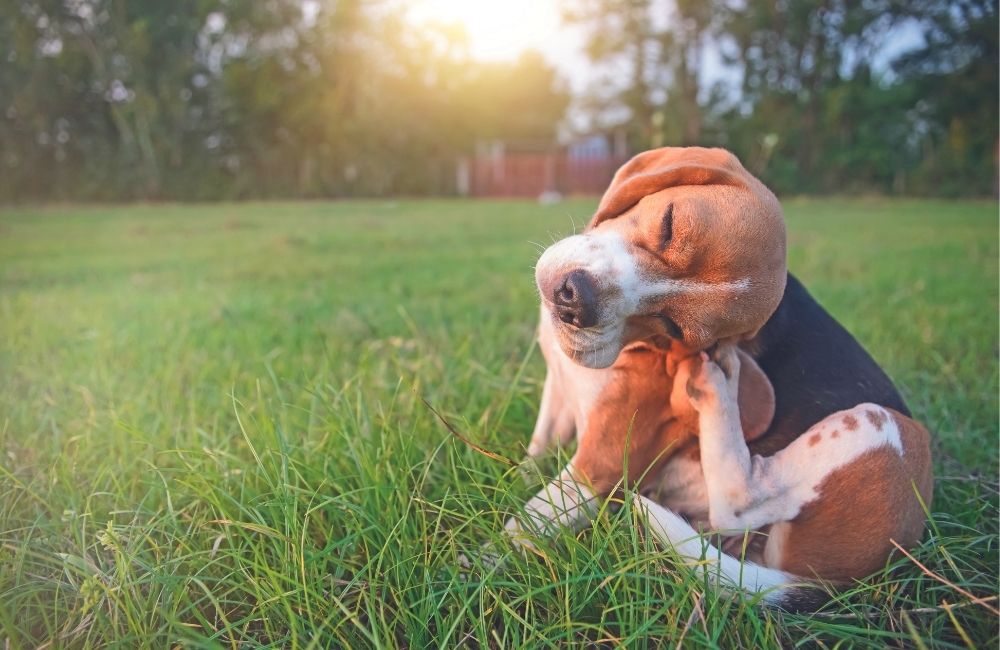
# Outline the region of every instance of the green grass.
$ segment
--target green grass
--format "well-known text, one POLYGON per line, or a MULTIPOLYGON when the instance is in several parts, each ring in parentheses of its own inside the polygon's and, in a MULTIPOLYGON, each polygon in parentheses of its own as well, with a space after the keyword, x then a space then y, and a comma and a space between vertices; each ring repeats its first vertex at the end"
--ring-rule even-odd
MULTIPOLYGON (((531 268, 541 244, 584 223, 594 203, 471 202, 458 200, 177 206, 9 208, 0 212, 0 644, 4 647, 178 646, 560 646, 583 643, 759 648, 800 645, 996 647, 998 617, 904 558, 813 617, 773 613, 708 587, 632 527, 628 512, 603 513, 592 530, 540 542, 542 557, 514 557, 503 571, 459 575, 455 556, 488 540, 537 487, 454 439, 419 399, 423 396, 469 437, 507 456, 520 457, 533 423, 545 368, 532 343, 537 308, 531 268)), ((995 203, 857 200, 787 201, 791 268, 889 371, 916 414, 933 432, 937 478, 931 531, 915 556, 934 573, 978 597, 996 597, 998 574, 998 229, 995 203)))

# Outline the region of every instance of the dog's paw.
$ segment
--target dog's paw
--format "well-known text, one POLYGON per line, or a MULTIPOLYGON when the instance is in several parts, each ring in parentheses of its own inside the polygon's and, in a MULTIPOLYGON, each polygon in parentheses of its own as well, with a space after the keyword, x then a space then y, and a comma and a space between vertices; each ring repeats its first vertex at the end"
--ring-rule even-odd
POLYGON ((693 407, 700 412, 716 407, 726 392, 726 379, 722 369, 703 352, 695 362, 688 378, 686 387, 688 399, 693 407))
POLYGON ((715 363, 722 371, 726 379, 727 385, 731 390, 735 390, 738 386, 741 363, 737 348, 734 344, 729 343, 717 345, 710 356, 715 363))
POLYGON ((492 544, 487 543, 477 552, 473 555, 468 555, 464 553, 458 555, 457 562, 460 574, 464 577, 468 577, 475 572, 480 570, 490 573, 501 570, 505 561, 503 557, 492 544))
POLYGON ((542 481, 542 470, 537 456, 531 455, 529 450, 529 455, 524 458, 517 466, 517 472, 520 477, 527 486, 535 486, 542 481))
POLYGON ((691 370, 687 384, 687 393, 693 407, 700 412, 709 409, 716 408, 725 401, 736 401, 738 393, 740 362, 734 346, 730 345, 719 345, 711 355, 703 351, 691 370))

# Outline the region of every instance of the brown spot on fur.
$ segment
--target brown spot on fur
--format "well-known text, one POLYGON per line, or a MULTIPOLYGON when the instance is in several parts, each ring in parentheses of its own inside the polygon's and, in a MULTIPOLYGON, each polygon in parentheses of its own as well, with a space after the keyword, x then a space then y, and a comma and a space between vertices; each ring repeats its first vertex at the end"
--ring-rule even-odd
POLYGON ((822 435, 819 433, 815 433, 809 438, 808 443, 809 446, 812 447, 816 446, 822 439, 822 435))
POLYGON ((885 414, 880 411, 872 410, 866 410, 865 415, 869 422, 879 431, 881 431, 886 420, 885 414))
POLYGON ((781 556, 778 568, 806 578, 818 577, 825 580, 844 581, 863 578, 881 569, 894 550, 891 540, 895 540, 905 547, 917 544, 923 533, 925 517, 913 486, 929 508, 933 483, 928 433, 920 424, 890 410, 899 425, 904 454, 886 447, 870 450, 851 463, 829 473, 817 488, 818 498, 804 506, 796 519, 781 525, 787 527, 780 549, 781 556))
POLYGON ((859 425, 857 419, 852 415, 846 415, 843 419, 843 423, 848 431, 853 431, 857 430, 859 425))
POLYGON ((835 429, 831 432, 830 437, 833 438, 838 438, 839 436, 839 430, 835 429))

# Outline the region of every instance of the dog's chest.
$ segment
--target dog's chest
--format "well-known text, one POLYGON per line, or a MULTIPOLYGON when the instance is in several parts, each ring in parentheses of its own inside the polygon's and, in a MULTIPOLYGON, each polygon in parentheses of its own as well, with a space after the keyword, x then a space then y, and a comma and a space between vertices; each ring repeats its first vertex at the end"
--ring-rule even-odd
POLYGON ((646 490, 647 496, 664 507, 689 519, 695 528, 699 528, 699 524, 708 525, 709 513, 709 506, 706 482, 699 459, 690 453, 678 453, 667 462, 646 490))

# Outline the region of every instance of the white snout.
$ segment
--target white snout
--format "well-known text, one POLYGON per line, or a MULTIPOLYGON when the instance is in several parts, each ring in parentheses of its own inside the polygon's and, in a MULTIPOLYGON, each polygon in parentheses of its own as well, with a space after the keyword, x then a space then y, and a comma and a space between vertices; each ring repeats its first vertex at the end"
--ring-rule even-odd
POLYGON ((625 319, 635 313, 641 299, 643 282, 634 258, 622 237, 614 231, 571 236, 556 243, 544 252, 536 266, 536 283, 563 352, 577 364, 592 368, 604 368, 613 364, 624 345, 623 336, 625 319), (569 273, 577 270, 586 272, 595 281, 597 296, 597 322, 591 327, 574 327, 561 322, 553 310, 553 288, 558 287, 569 273))
POLYGON ((570 236, 554 244, 544 251, 536 266, 536 283, 544 301, 551 301, 552 297, 545 295, 544 287, 551 283, 552 278, 564 276, 574 270, 583 270, 596 280, 600 296, 600 310, 599 323, 608 323, 625 318, 635 312, 640 300, 642 281, 635 259, 620 234, 612 231, 570 236))

